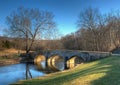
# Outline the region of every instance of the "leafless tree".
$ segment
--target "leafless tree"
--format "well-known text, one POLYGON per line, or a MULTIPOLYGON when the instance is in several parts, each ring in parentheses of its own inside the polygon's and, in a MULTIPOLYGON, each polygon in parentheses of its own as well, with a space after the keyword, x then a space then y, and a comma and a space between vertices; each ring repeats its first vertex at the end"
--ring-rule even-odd
MULTIPOLYGON (((31 9, 27 8, 27 9, 23 7, 21 7, 17 9, 17 11, 12 12, 11 15, 7 16, 7 20, 8 26, 9 26, 8 31, 10 35, 10 36, 15 37, 23 38, 25 42, 26 57, 30 58, 29 57, 29 55, 28 55, 30 51, 35 40, 36 39, 38 39, 41 35, 41 34, 47 30, 49 30, 55 28, 56 25, 53 19, 54 18, 54 14, 53 16, 52 12, 44 11, 36 9, 31 9)), ((26 65, 26 71, 28 69, 28 65, 26 65)), ((26 74, 31 72, 27 71, 26 72, 26 74)), ((26 75, 26 79, 28 76, 29 75, 26 75)))
POLYGON ((42 33, 43 32, 44 32, 53 28, 55 28, 55 26, 56 26, 54 21, 53 20, 54 16, 51 12, 43 11, 36 9, 27 9, 23 7, 21 7, 15 12, 11 12, 13 13, 9 16, 7 16, 7 20, 9 28, 10 29, 8 29, 11 36, 14 37, 20 37, 25 39, 26 45, 26 54, 28 54, 31 49, 32 46, 35 39, 37 39, 42 33))
POLYGON ((119 26, 120 20, 120 11, 116 11, 116 12, 109 13, 108 19, 108 23, 109 22, 107 26, 109 27, 109 33, 111 44, 112 42, 115 47, 120 47, 120 32, 119 34, 120 30, 120 24, 119 26))
POLYGON ((105 32, 101 31, 103 32, 98 31, 105 28, 104 27, 106 23, 106 18, 102 15, 101 14, 98 9, 89 8, 81 12, 78 18, 77 24, 79 28, 87 29, 86 30, 89 37, 87 40, 88 41, 90 41, 86 44, 89 45, 90 45, 91 42, 93 44, 90 46, 91 50, 94 46, 95 49, 94 50, 100 51, 101 49, 100 50, 101 45, 100 47, 101 37, 104 37, 102 35, 106 32, 108 31, 106 30, 103 31, 105 32))
POLYGON ((110 12, 111 13, 105 14, 101 14, 99 10, 98 9, 88 8, 84 10, 79 14, 79 15, 77 23, 77 25, 79 29, 74 33, 68 35, 62 38, 62 42, 65 48, 68 49, 86 50, 93 51, 109 51, 115 48, 119 48, 120 46, 120 23, 119 25, 120 21, 120 12, 119 10, 110 12))

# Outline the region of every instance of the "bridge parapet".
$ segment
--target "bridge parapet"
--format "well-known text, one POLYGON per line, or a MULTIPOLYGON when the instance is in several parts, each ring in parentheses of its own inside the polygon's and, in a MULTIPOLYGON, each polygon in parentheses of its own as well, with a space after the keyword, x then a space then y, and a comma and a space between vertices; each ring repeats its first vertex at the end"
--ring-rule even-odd
POLYGON ((81 60, 82 58, 84 62, 87 62, 100 59, 108 56, 111 55, 111 52, 106 52, 92 51, 87 51, 73 50, 47 50, 49 51, 44 51, 43 54, 46 58, 48 58, 54 55, 58 55, 63 57, 65 60, 67 56, 67 59, 69 59, 73 56, 77 56, 81 58, 81 60))
POLYGON ((62 56, 65 60, 65 56, 66 57, 69 59, 74 56, 77 56, 83 59, 83 61, 89 61, 90 59, 89 53, 87 52, 71 51, 67 50, 65 51, 59 50, 55 50, 50 52, 47 54, 47 57, 49 57, 53 55, 57 55, 62 56))
POLYGON ((90 61, 92 61, 104 58, 110 56, 112 54, 109 52, 100 52, 94 51, 96 52, 92 51, 94 52, 89 52, 90 57, 90 61))

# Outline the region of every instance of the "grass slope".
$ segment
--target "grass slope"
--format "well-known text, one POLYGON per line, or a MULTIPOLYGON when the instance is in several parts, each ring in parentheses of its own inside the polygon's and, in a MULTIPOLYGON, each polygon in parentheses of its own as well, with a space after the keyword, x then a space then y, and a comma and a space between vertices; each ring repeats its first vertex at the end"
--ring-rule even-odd
POLYGON ((61 72, 50 74, 46 76, 30 80, 17 82, 22 85, 120 85, 120 57, 110 57, 108 58, 107 58, 100 60, 84 64, 82 64, 78 66, 73 69, 61 72))

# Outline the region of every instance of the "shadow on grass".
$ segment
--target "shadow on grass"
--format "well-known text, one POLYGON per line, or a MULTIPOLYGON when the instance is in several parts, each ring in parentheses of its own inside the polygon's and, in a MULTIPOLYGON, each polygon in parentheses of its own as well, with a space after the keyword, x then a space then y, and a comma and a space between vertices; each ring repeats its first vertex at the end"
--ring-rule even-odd
MULTIPOLYGON (((109 67, 109 71, 106 72, 106 75, 96 80, 91 82, 91 85, 120 85, 120 57, 113 57, 109 59, 109 63, 108 64, 112 66, 109 67)), ((98 63, 100 64, 103 62, 98 63)), ((108 62, 107 60, 106 62, 108 62)))
POLYGON ((120 79, 119 81, 120 75, 119 76, 120 72, 120 57, 110 57, 112 58, 107 58, 99 61, 98 63, 87 68, 81 69, 75 69, 75 71, 71 71, 68 73, 62 74, 57 76, 57 74, 55 77, 51 77, 51 78, 42 80, 38 79, 35 79, 23 82, 23 84, 21 85, 61 85, 65 82, 69 82, 69 81, 79 78, 83 78, 81 77, 94 74, 101 73, 105 73, 106 75, 101 78, 98 79, 90 82, 91 84, 92 85, 119 85, 120 83, 120 79))

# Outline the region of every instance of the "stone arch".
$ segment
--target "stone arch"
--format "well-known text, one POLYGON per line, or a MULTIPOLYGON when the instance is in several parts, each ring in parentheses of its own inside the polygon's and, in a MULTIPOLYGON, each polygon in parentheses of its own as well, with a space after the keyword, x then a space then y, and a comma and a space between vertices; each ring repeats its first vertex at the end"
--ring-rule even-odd
POLYGON ((38 70, 42 70, 46 69, 45 60, 46 62, 46 57, 43 55, 39 55, 34 58, 34 63, 36 66, 38 70))
POLYGON ((76 56, 73 56, 69 59, 67 61, 67 67, 68 69, 73 68, 79 64, 83 63, 84 61, 82 58, 75 55, 76 56))
POLYGON ((64 58, 61 56, 57 55, 53 55, 49 57, 47 61, 48 67, 50 69, 55 71, 64 70, 64 58))

